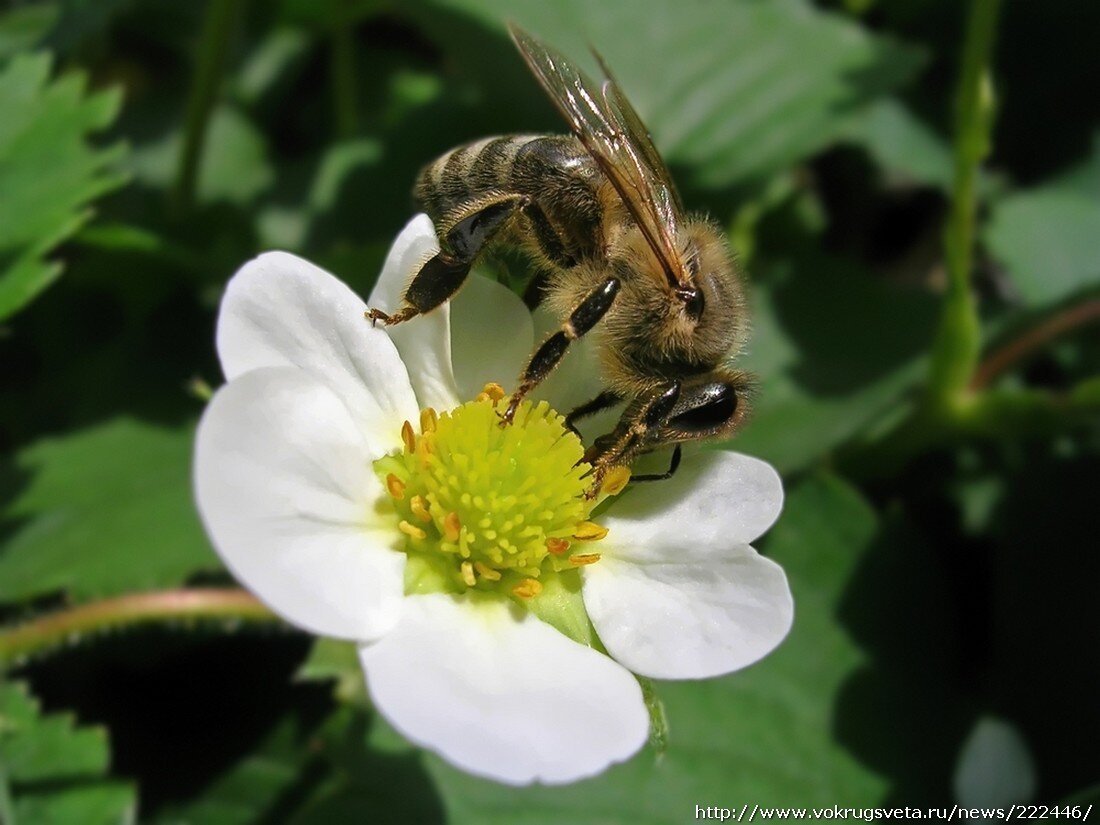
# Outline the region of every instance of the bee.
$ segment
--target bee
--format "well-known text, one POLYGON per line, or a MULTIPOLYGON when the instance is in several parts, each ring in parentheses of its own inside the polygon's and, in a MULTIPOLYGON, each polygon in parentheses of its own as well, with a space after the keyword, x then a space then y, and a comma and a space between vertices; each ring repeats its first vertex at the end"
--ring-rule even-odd
POLYGON ((626 405, 614 430, 595 439, 583 458, 594 467, 593 496, 607 471, 660 447, 674 445, 669 471, 632 480, 668 479, 678 468, 682 443, 730 436, 745 419, 749 376, 725 365, 744 341, 746 316, 743 289, 723 232, 706 218, 686 215, 670 174, 639 117, 600 56, 594 53, 605 78, 597 85, 564 56, 512 24, 509 33, 533 74, 568 123, 572 135, 514 135, 488 138, 450 150, 421 171, 413 194, 436 227, 441 251, 423 265, 405 290, 402 307, 391 315, 371 308, 366 317, 391 326, 432 310, 456 295, 481 251, 493 245, 511 245, 527 252, 538 268, 524 295, 530 308, 544 301, 562 323, 532 354, 502 415, 502 427, 510 424, 521 401, 554 369, 575 341, 590 333, 596 336, 604 391, 566 416, 567 425, 626 401, 626 405))

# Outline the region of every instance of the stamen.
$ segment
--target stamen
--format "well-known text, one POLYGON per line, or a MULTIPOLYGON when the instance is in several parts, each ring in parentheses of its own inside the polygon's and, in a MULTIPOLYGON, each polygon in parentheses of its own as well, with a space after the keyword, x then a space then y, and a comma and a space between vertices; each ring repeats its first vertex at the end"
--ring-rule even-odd
POLYGON ((499 571, 495 570, 482 562, 474 562, 474 568, 482 577, 490 581, 499 581, 501 578, 501 574, 499 571))
POLYGON ((579 541, 598 541, 604 538, 609 532, 607 528, 590 521, 584 521, 577 525, 573 538, 579 541))
POLYGON ((421 521, 427 523, 431 523, 432 519, 428 509, 428 504, 422 496, 416 495, 410 500, 410 508, 413 514, 421 521))
POLYGON ((397 500, 402 500, 404 497, 405 483, 393 473, 389 473, 386 478, 386 488, 391 497, 397 500))
POLYGON ((482 391, 489 399, 495 403, 503 399, 506 393, 500 384, 493 382, 488 382, 484 387, 482 391))
POLYGON ((461 575, 463 580, 468 587, 472 587, 476 585, 476 578, 473 564, 469 561, 463 561, 460 566, 461 575))
POLYGON ((625 468, 602 468, 607 476, 598 478, 583 458, 584 448, 578 437, 564 426, 564 419, 545 402, 522 402, 512 428, 499 427, 500 405, 509 398, 500 384, 487 383, 477 400, 440 412, 428 407, 400 425, 401 446, 373 463, 395 511, 394 519, 410 554, 438 553, 425 586, 445 591, 473 589, 519 600, 536 598, 562 574, 599 560, 600 555, 578 545, 577 541, 597 541, 607 535, 607 529, 589 520, 596 498, 585 498, 588 488, 606 480, 608 489, 599 494, 619 492, 630 475, 625 468))
POLYGON ((421 432, 425 434, 436 431, 438 419, 435 409, 428 407, 421 410, 420 417, 420 422, 421 432))
POLYGON ((449 542, 457 542, 461 533, 461 522, 457 513, 452 511, 444 518, 444 537, 449 542))
POLYGON ((542 585, 538 580, 531 578, 526 578, 512 588, 512 592, 517 596, 524 599, 528 599, 538 595, 543 590, 542 585))
POLYGON ((626 486, 631 476, 630 468, 624 466, 616 466, 609 470, 605 477, 602 485, 601 492, 609 496, 619 495, 626 486))
POLYGON ((548 552, 554 555, 560 555, 566 552, 570 546, 570 542, 564 538, 554 537, 549 537, 545 542, 548 552))
POLYGON ((426 532, 422 529, 412 524, 405 520, 401 520, 398 526, 399 530, 409 536, 415 539, 422 539, 426 538, 426 532))
POLYGON ((406 453, 411 454, 415 452, 416 446, 416 437, 412 425, 407 419, 401 429, 401 435, 405 448, 406 453))

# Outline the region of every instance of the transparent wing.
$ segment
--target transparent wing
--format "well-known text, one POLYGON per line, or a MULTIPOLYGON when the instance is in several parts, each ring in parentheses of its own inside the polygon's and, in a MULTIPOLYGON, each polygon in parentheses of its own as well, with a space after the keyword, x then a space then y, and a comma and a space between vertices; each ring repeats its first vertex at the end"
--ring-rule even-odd
POLYGON ((531 70, 571 127, 572 131, 593 157, 616 190, 664 269, 668 288, 690 286, 690 280, 683 271, 675 242, 682 206, 668 172, 640 118, 611 76, 601 58, 596 56, 607 78, 598 87, 566 58, 511 23, 509 27, 513 39, 531 70))

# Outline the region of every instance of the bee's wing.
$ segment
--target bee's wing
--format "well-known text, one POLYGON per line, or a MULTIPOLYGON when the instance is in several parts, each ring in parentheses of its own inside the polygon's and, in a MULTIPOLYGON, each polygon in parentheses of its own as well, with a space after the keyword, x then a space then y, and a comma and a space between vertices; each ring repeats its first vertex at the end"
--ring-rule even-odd
POLYGON ((598 88, 568 59, 511 23, 511 35, 529 67, 569 124, 573 132, 597 162, 616 190, 664 269, 668 288, 691 285, 682 268, 675 242, 681 209, 680 200, 666 168, 639 117, 608 72, 602 60, 596 55, 607 77, 598 88))

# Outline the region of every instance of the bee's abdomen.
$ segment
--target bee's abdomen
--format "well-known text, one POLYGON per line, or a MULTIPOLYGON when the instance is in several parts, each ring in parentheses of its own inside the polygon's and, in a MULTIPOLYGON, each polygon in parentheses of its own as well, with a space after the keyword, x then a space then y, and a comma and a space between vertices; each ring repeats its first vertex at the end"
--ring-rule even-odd
POLYGON ((603 178, 593 159, 576 138, 569 136, 537 135, 515 135, 485 139, 451 150, 426 167, 420 174, 415 189, 416 200, 432 219, 441 237, 456 223, 504 196, 519 195, 528 197, 513 239, 522 243, 530 242, 545 258, 566 269, 600 249, 598 230, 603 211, 596 191, 603 178))
POLYGON ((539 135, 511 135, 484 139, 452 149, 424 168, 418 177, 414 192, 418 204, 438 223, 440 218, 462 207, 471 200, 493 191, 513 191, 511 179, 517 155, 524 146, 540 139, 539 135))

